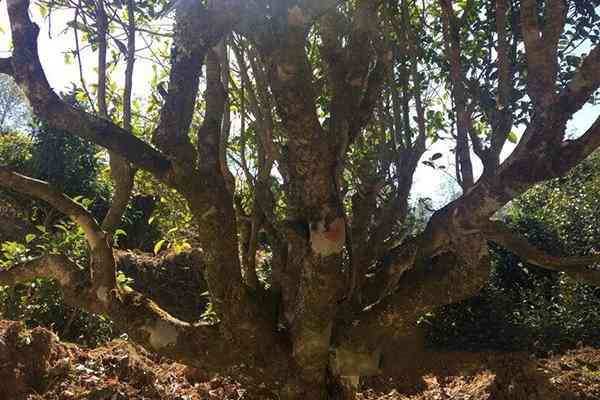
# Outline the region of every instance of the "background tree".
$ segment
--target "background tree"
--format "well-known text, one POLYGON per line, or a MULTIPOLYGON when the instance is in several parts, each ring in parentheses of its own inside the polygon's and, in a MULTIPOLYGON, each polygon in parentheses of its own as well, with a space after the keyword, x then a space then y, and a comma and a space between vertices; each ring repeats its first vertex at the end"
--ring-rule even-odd
POLYGON ((47 184, 21 175, 6 167, 0 168, 0 185, 45 201, 73 220, 89 244, 89 273, 82 274, 64 254, 23 261, 0 275, 9 284, 40 275, 57 279, 70 304, 107 315, 133 339, 158 352, 193 365, 216 368, 242 364, 269 377, 282 398, 350 397, 359 377, 379 373, 423 356, 418 318, 434 308, 470 297, 480 290, 490 275, 488 241, 496 242, 533 264, 566 272, 575 279, 596 281, 598 272, 587 267, 599 259, 593 254, 560 257, 542 252, 493 217, 499 209, 537 183, 566 173, 600 146, 600 119, 578 138, 566 137, 567 122, 594 96, 600 86, 600 49, 595 2, 548 0, 449 1, 278 1, 176 2, 167 83, 155 82, 157 93, 147 103, 159 118, 143 132, 132 121, 131 82, 137 35, 156 14, 157 3, 67 2, 60 6, 74 9, 75 55, 79 56, 78 31, 98 53, 98 81, 93 92, 81 87, 93 113, 73 106, 57 95, 48 84, 36 50, 39 28, 30 21, 28 0, 7 0, 14 50, 11 57, 0 60, 0 71, 12 75, 27 95, 36 116, 50 127, 77 135, 107 149, 115 188, 109 216, 99 225, 87 209, 47 184), (141 293, 118 283, 111 238, 129 200, 135 169, 145 170, 185 201, 203 261, 195 266, 205 276, 214 315, 209 322, 177 319, 141 293), (464 194, 435 212, 422 232, 408 230, 408 197, 418 162, 440 170, 440 154, 422 160, 428 143, 448 139, 456 160, 455 176, 464 194), (126 54, 125 87, 121 96, 112 81, 107 56, 113 42, 116 56, 126 54), (257 253, 268 247, 272 253, 267 285, 259 281, 257 253), (500 154, 517 124, 525 129, 512 154, 501 163, 500 154), (483 163, 483 174, 476 180, 470 148, 483 163), (239 114, 239 131, 231 132, 234 111, 239 114), (120 31, 127 35, 127 45, 113 35, 120 31), (239 178, 229 169, 235 161, 239 166, 239 178))
POLYGON ((4 134, 9 132, 22 131, 27 130, 30 122, 30 112, 26 101, 21 91, 12 78, 4 75, 0 75, 0 133, 4 134))

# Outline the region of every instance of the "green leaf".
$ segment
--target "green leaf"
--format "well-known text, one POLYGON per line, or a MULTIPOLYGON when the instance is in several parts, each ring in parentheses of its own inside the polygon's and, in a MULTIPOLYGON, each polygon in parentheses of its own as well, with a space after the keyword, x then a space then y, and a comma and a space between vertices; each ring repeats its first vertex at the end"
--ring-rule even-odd
POLYGON ((518 136, 516 132, 512 131, 507 135, 507 140, 512 143, 515 144, 518 142, 518 136))
POLYGON ((122 229, 117 229, 116 231, 115 229, 114 235, 115 237, 122 236, 127 236, 127 233, 122 229))
POLYGON ((48 10, 45 6, 41 4, 37 4, 38 10, 38 11, 42 17, 46 17, 48 14, 48 10))
POLYGON ((64 233, 68 233, 68 231, 67 227, 66 227, 62 224, 55 224, 54 227, 64 232, 64 233))
POLYGON ((73 20, 72 21, 68 21, 66 25, 70 27, 71 28, 80 30, 84 32, 91 32, 91 29, 87 25, 77 21, 73 20))
POLYGON ((81 103, 85 102, 87 98, 85 92, 81 91, 77 91, 75 95, 76 100, 81 103))
POLYGON ((163 240, 158 241, 155 245, 153 250, 155 255, 157 255, 160 251, 166 240, 165 239, 161 239, 163 240))
POLYGON ((34 234, 27 234, 25 237, 25 239, 26 243, 30 243, 32 241, 36 238, 36 235, 34 234))

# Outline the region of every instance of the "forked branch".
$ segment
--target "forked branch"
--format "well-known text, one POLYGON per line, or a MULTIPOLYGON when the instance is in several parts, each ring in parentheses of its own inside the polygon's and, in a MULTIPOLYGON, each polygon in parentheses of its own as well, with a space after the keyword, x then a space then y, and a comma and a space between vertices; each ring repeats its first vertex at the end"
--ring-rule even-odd
POLYGON ((115 260, 112 249, 106 239, 106 235, 100 228, 89 212, 62 193, 53 188, 45 182, 26 177, 8 169, 0 167, 0 185, 10 189, 45 201, 58 210, 68 216, 82 228, 90 248, 91 257, 90 276, 86 276, 71 260, 61 255, 48 255, 16 265, 9 269, 0 272, 0 284, 10 285, 23 282, 38 277, 55 279, 60 286, 68 304, 96 313, 105 313, 133 339, 146 346, 165 355, 192 363, 197 363, 200 355, 214 355, 211 359, 214 363, 223 354, 230 358, 216 327, 203 324, 192 324, 175 319, 150 299, 139 293, 130 289, 117 287, 115 277, 115 260))
POLYGON ((534 0, 523 0, 521 6, 521 15, 522 29, 526 52, 529 71, 528 76, 528 93, 537 107, 545 107, 551 104, 556 98, 555 91, 558 66, 557 54, 558 50, 558 41, 565 25, 564 1, 558 0, 546 1, 545 13, 546 21, 542 28, 538 20, 538 2, 534 0))
POLYGON ((107 301, 108 293, 115 285, 115 265, 112 251, 107 242, 107 237, 105 233, 87 210, 68 197, 45 182, 30 178, 14 172, 7 168, 0 167, 0 186, 28 195, 46 202, 71 219, 81 227, 90 248, 92 258, 91 269, 91 275, 92 285, 99 299, 103 302, 107 301))

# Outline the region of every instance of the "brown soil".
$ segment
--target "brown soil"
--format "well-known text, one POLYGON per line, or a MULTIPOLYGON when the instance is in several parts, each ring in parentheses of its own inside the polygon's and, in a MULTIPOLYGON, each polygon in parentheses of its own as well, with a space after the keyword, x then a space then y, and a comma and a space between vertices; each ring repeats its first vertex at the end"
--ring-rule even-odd
POLYGON ((521 353, 443 353, 430 358, 436 362, 435 366, 415 371, 402 377, 375 377, 363 383, 364 389, 358 396, 358 400, 556 400, 600 400, 600 350, 587 347, 542 359, 535 358, 521 353))
MULTIPOLYGON (((278 398, 262 384, 242 374, 231 373, 231 377, 213 375, 161 359, 126 341, 117 340, 96 349, 91 350, 60 342, 54 334, 42 328, 27 330, 21 322, 0 321, 0 400, 70 400, 87 399, 92 400, 161 399, 184 400, 216 400, 225 399, 264 400, 278 398)), ((528 399, 543 400, 600 399, 600 349, 582 348, 544 359, 536 359, 522 354, 474 353, 448 353, 434 357, 435 365, 395 377, 377 377, 363 381, 363 391, 358 395, 358 400, 511 400, 528 399)))

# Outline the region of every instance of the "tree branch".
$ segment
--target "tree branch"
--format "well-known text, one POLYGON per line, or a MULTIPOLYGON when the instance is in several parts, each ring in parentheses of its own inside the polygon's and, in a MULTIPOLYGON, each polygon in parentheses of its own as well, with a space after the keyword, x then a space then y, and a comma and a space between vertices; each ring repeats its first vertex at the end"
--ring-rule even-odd
POLYGON ((349 140, 350 142, 357 136, 370 120, 374 109, 380 96, 381 90, 390 69, 391 59, 391 53, 382 49, 378 54, 375 66, 368 76, 363 95, 354 113, 351 113, 351 117, 349 129, 349 140))
POLYGON ((495 242, 515 254, 528 263, 547 269, 560 272, 564 272, 575 279, 600 286, 600 270, 594 270, 587 267, 600 263, 600 255, 560 257, 548 254, 532 245, 524 238, 519 236, 503 223, 499 221, 492 221, 485 233, 488 239, 495 242))
POLYGON ((218 56, 214 50, 210 50, 206 57, 206 86, 205 99, 206 109, 203 123, 197 133, 198 141, 199 169, 207 173, 212 174, 222 175, 220 159, 221 150, 220 149, 221 125, 225 109, 226 94, 221 79, 221 67, 218 56))
POLYGON ((496 20, 496 28, 498 39, 496 50, 498 54, 497 58, 498 68, 498 91, 496 105, 496 110, 492 112, 492 135, 489 149, 486 153, 486 161, 484 166, 486 174, 495 172, 500 163, 500 155, 512 126, 513 119, 511 101, 513 90, 514 69, 512 62, 506 28, 508 8, 507 0, 496 0, 495 14, 496 20))
POLYGON ((211 2, 206 6, 201 2, 177 2, 173 44, 171 51, 171 66, 168 91, 164 106, 161 111, 159 123, 153 135, 153 142, 166 153, 176 156, 190 166, 194 166, 197 156, 196 151, 191 144, 189 137, 189 131, 196 103, 201 72, 205 57, 212 47, 216 46, 231 29, 246 18, 248 22, 255 19, 255 15, 250 8, 253 3, 237 0, 226 2, 211 2))
POLYGON ((235 192, 235 179, 228 165, 227 154, 227 149, 231 133, 231 100, 229 96, 230 90, 230 77, 231 75, 229 55, 229 45, 230 39, 226 37, 219 44, 216 50, 219 56, 219 61, 221 65, 221 81, 226 97, 224 103, 224 111, 221 125, 219 143, 219 161, 221 173, 225 178, 229 192, 235 192))
MULTIPOLYGON (((560 106, 556 104, 556 109, 548 112, 551 117, 550 121, 534 120, 527 129, 518 147, 493 175, 485 176, 467 193, 446 207, 447 210, 455 209, 455 224, 466 229, 478 229, 486 224, 489 218, 505 204, 537 183, 549 179, 562 176, 566 173, 600 146, 600 119, 596 120, 592 126, 578 139, 557 143, 555 137, 561 138, 564 133, 566 120, 569 116, 564 115, 560 106)), ((436 224, 430 223, 432 227, 436 224)))
POLYGON ((568 86, 543 112, 535 114, 516 149, 500 166, 494 174, 483 176, 473 188, 459 199, 445 208, 455 211, 455 225, 470 229, 484 226, 492 215, 505 204, 537 183, 552 178, 564 175, 579 162, 589 155, 600 146, 600 123, 598 119, 579 139, 563 141, 567 122, 585 103, 600 86, 600 45, 591 51, 577 71, 568 86))
MULTIPOLYGON (((75 8, 73 29, 75 45, 75 49, 79 74, 79 79, 83 90, 85 94, 90 106, 90 110, 95 110, 95 106, 87 86, 84 76, 79 39, 78 19, 81 11, 81 6, 82 0, 78 0, 77 8, 75 8)), ((85 22, 85 15, 84 20, 85 22)))
POLYGON ((471 115, 468 109, 467 105, 464 70, 461 61, 461 47, 460 28, 450 0, 439 0, 442 10, 444 33, 446 43, 446 56, 450 63, 450 73, 452 88, 452 94, 456 117, 457 139, 456 151, 457 169, 460 177, 459 182, 464 192, 474 184, 473 168, 470 156, 469 143, 469 130, 471 123, 471 115))
POLYGON ((572 79, 560 95, 559 102, 565 111, 572 114, 580 109, 598 89, 600 85, 600 45, 596 45, 585 58, 572 79))
POLYGON ((163 310, 150 299, 139 293, 125 288, 117 288, 115 278, 115 260, 112 249, 106 240, 106 234, 101 231, 97 223, 85 209, 44 182, 29 178, 0 167, 0 185, 45 201, 75 221, 83 229, 91 251, 90 278, 82 276, 77 267, 64 256, 44 256, 5 271, 0 271, 0 284, 12 284, 22 282, 37 277, 55 278, 60 284, 68 303, 95 313, 106 313, 137 342, 164 355, 189 362, 193 364, 209 353, 214 355, 213 361, 217 361, 222 353, 228 358, 232 353, 225 347, 217 328, 201 324, 191 324, 178 320, 163 310))
POLYGON ((523 0, 521 6, 521 21, 524 41, 527 49, 533 49, 539 46, 541 38, 541 32, 538 21, 537 2, 534 0, 523 0))
POLYGON ((97 35, 98 57, 98 66, 97 93, 98 109, 100 117, 108 119, 108 113, 107 108, 106 95, 107 49, 107 32, 109 28, 109 24, 104 5, 104 0, 98 0, 96 3, 96 19, 97 35))
MULTIPOLYGON (((110 207, 102 222, 102 229, 112 235, 119 225, 126 209, 134 186, 135 172, 127 160, 114 153, 110 152, 110 172, 114 185, 114 193, 110 207)), ((127 32, 127 47, 125 77, 125 85, 123 93, 123 127, 126 131, 131 132, 131 102, 135 56, 135 44, 136 26, 134 9, 135 5, 133 0, 127 0, 127 7, 128 23, 125 28, 127 32)))
POLYGON ((522 29, 526 50, 528 69, 528 93, 536 106, 541 108, 549 106, 556 98, 555 88, 558 69, 557 51, 558 47, 558 40, 565 24, 565 17, 563 1, 555 0, 546 2, 546 22, 544 28, 540 28, 538 21, 538 2, 534 0, 523 0, 521 6, 521 13, 522 29))
MULTIPOLYGON (((250 226, 247 230, 243 259, 243 266, 247 283, 251 287, 258 282, 255 269, 256 259, 256 249, 258 238, 258 231, 262 225, 269 232, 274 247, 277 248, 281 238, 281 234, 276 228, 276 219, 273 211, 274 201, 269 182, 273 165, 278 153, 273 140, 274 125, 272 100, 269 94, 264 71, 252 49, 246 47, 244 41, 232 45, 237 60, 241 81, 240 104, 240 112, 242 120, 242 136, 244 136, 245 116, 245 109, 246 103, 254 117, 258 139, 257 144, 257 175, 253 185, 253 177, 245 164, 245 139, 242 137, 242 167, 248 179, 248 184, 253 188, 253 199, 250 226), (255 80, 254 85, 250 79, 249 70, 253 73, 255 80), (246 62, 246 53, 249 60, 250 66, 246 62)), ((275 277, 279 272, 274 272, 275 277)))
MULTIPOLYGON (((422 240, 428 240, 426 236, 421 236, 396 250, 400 260, 404 260, 404 265, 399 264, 395 272, 405 270, 397 284, 393 289, 393 293, 366 307, 336 331, 336 342, 347 348, 352 348, 356 351, 375 351, 384 347, 395 340, 414 333, 418 329, 416 320, 426 312, 440 306, 460 301, 477 293, 486 284, 490 269, 486 243, 477 237, 471 237, 460 243, 455 243, 455 248, 450 252, 442 253, 432 258, 422 256, 419 251, 415 256, 409 247, 415 245, 420 249, 422 240)), ((382 282, 396 283, 397 274, 388 275, 393 279, 382 282)), ((387 285, 379 286, 384 289, 387 285)))
POLYGON ((152 141, 162 150, 166 153, 175 156, 190 165, 194 165, 197 155, 191 144, 189 136, 189 130, 196 102, 201 72, 206 54, 210 47, 205 43, 197 40, 196 31, 201 23, 209 24, 205 7, 199 2, 194 2, 184 7, 179 7, 176 14, 173 44, 171 50, 171 65, 167 97, 161 110, 159 123, 153 135, 152 141))
POLYGON ((72 107, 61 100, 51 88, 46 78, 38 56, 37 40, 39 28, 31 22, 28 14, 29 0, 8 0, 8 10, 11 26, 14 49, 12 58, 15 69, 12 74, 19 85, 24 91, 36 115, 47 122, 52 128, 64 130, 93 142, 112 151, 129 160, 135 165, 152 173, 159 179, 166 180, 172 164, 168 159, 144 142, 108 121, 100 119, 72 107))
POLYGON ((114 192, 109 209, 102 222, 102 229, 112 235, 118 227, 129 202, 131 194, 134 184, 135 172, 132 168, 127 160, 114 153, 110 153, 110 174, 114 184, 114 192))
POLYGON ((563 148, 559 156, 565 161, 574 166, 579 160, 582 160, 588 156, 600 146, 600 116, 585 133, 580 137, 574 140, 569 140, 563 143, 563 148))
POLYGON ((75 264, 64 255, 46 255, 35 259, 15 265, 9 269, 0 271, 0 285, 10 286, 42 277, 56 280, 62 290, 64 301, 71 306, 94 312, 107 313, 120 328, 125 330, 132 339, 150 349, 168 357, 187 362, 191 365, 210 365, 215 362, 217 366, 226 366, 235 355, 222 339, 216 326, 199 323, 193 324, 180 321, 170 316, 153 302, 139 293, 131 291, 121 293, 115 298, 111 296, 111 303, 99 305, 90 289, 88 280, 75 264))
POLYGON ((86 285, 86 281, 85 277, 74 263, 66 257, 62 255, 46 255, 35 259, 17 264, 6 270, 0 270, 0 284, 10 286, 29 281, 38 277, 44 277, 56 280, 60 285, 64 295, 65 301, 69 304, 78 307, 80 307, 87 302, 83 291, 75 289, 86 285))
POLYGON ((380 94, 392 60, 391 54, 386 47, 378 29, 378 3, 370 1, 358 1, 352 14, 351 29, 347 47, 342 46, 343 41, 340 36, 345 22, 344 17, 339 11, 333 9, 322 18, 320 26, 323 43, 321 47, 321 51, 328 67, 327 79, 332 91, 330 129, 334 136, 347 137, 346 143, 342 140, 340 152, 345 152, 345 148, 356 137, 369 121, 380 94))
POLYGON ((545 15, 545 25, 543 29, 543 38, 544 46, 549 49, 553 49, 553 56, 556 57, 556 49, 565 24, 566 11, 564 2, 560 0, 550 0, 546 2, 545 15))
POLYGON ((62 213, 68 216, 82 228, 92 254, 91 271, 91 279, 93 287, 97 290, 98 297, 103 301, 107 301, 108 291, 115 286, 115 265, 112 250, 108 245, 106 236, 89 212, 61 192, 51 187, 48 183, 24 176, 4 167, 0 167, 0 185, 10 189, 36 198, 45 201, 62 213))

